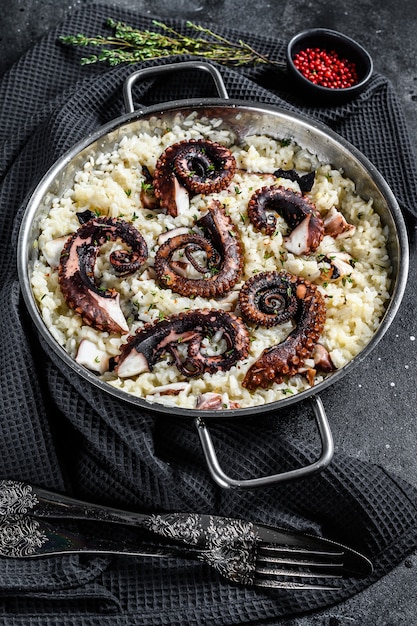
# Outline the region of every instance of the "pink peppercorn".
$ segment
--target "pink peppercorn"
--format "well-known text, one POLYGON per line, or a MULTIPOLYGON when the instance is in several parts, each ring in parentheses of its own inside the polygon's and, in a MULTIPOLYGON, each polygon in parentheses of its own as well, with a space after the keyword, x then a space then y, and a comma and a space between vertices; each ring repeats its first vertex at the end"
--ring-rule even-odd
POLYGON ((332 89, 342 89, 353 86, 358 82, 358 78, 355 63, 339 56, 335 50, 329 50, 309 47, 297 53, 294 58, 294 65, 308 80, 317 85, 332 89))

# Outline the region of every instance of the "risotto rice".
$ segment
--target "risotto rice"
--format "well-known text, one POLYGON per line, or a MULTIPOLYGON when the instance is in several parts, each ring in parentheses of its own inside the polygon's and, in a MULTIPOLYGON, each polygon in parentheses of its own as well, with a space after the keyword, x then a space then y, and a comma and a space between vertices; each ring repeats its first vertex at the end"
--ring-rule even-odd
MULTIPOLYGON (((55 339, 72 357, 81 361, 80 344, 92 346, 95 354, 88 367, 109 384, 148 401, 195 409, 196 398, 207 392, 220 393, 224 409, 231 406, 247 407, 270 403, 310 387, 306 377, 299 374, 269 388, 250 392, 241 385, 246 372, 265 348, 281 342, 292 329, 291 322, 274 328, 250 328, 250 356, 227 371, 186 380, 168 360, 160 360, 152 371, 122 380, 107 366, 118 354, 127 337, 99 331, 83 323, 81 317, 67 306, 59 286, 55 244, 80 228, 77 213, 89 210, 97 214, 122 218, 132 222, 145 238, 149 252, 148 265, 150 269, 121 278, 116 275, 108 261, 108 253, 119 243, 109 242, 100 252, 96 266, 96 276, 102 285, 120 292, 120 300, 131 334, 145 324, 188 309, 219 308, 234 312, 237 306, 239 286, 256 272, 282 269, 318 284, 326 302, 327 318, 320 342, 328 351, 335 366, 340 369, 368 344, 377 329, 389 298, 390 262, 386 247, 386 235, 371 200, 365 201, 355 192, 355 183, 329 164, 320 162, 316 156, 288 139, 278 140, 265 136, 247 136, 244 145, 235 145, 233 134, 217 126, 215 121, 198 119, 192 115, 167 129, 158 119, 149 120, 140 133, 123 137, 112 151, 90 156, 74 177, 72 185, 59 195, 48 194, 44 201, 48 212, 40 225, 38 244, 39 254, 31 276, 32 288, 45 324, 55 339), (167 230, 182 226, 190 228, 205 211, 211 198, 220 200, 239 232, 244 252, 244 272, 241 283, 222 299, 187 298, 159 286, 151 270, 158 245, 156 238, 167 230), (227 189, 208 197, 197 195, 191 198, 189 209, 173 218, 161 209, 151 210, 141 206, 140 196, 145 177, 143 167, 153 171, 158 158, 167 147, 181 140, 207 138, 229 147, 237 160, 237 172, 227 189), (311 255, 295 256, 284 247, 287 224, 278 216, 276 233, 271 237, 255 231, 247 216, 247 204, 255 190, 266 185, 276 184, 299 191, 298 182, 267 176, 279 168, 296 170, 300 175, 315 170, 315 182, 308 196, 324 217, 334 207, 356 228, 351 236, 340 239, 325 235, 318 249, 311 255), (325 281, 321 259, 341 254, 352 260, 349 273, 337 281, 325 281), (164 387, 183 382, 178 395, 164 395, 164 387)), ((325 374, 317 373, 316 382, 322 381, 325 374)), ((208 343, 207 354, 216 347, 208 343)))

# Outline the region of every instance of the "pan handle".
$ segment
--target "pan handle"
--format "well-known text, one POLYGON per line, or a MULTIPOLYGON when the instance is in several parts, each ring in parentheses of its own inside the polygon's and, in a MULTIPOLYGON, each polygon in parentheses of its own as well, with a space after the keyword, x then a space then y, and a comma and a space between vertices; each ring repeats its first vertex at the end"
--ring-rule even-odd
POLYGON ((220 98, 227 99, 229 98, 227 91, 220 72, 212 65, 208 63, 196 61, 186 61, 182 62, 153 67, 143 68, 131 74, 124 83, 123 88, 123 93, 126 111, 133 114, 135 111, 132 92, 134 84, 139 80, 185 70, 200 70, 209 73, 213 80, 220 98))
POLYGON ((195 423, 208 467, 213 479, 222 487, 227 488, 245 488, 245 489, 269 486, 279 483, 305 477, 322 470, 331 462, 334 452, 334 446, 333 439, 323 404, 320 398, 313 395, 310 399, 321 441, 322 447, 320 456, 316 461, 309 465, 303 467, 278 474, 257 478, 243 480, 239 480, 231 478, 224 473, 219 464, 210 433, 202 417, 198 417, 195 421, 195 423))

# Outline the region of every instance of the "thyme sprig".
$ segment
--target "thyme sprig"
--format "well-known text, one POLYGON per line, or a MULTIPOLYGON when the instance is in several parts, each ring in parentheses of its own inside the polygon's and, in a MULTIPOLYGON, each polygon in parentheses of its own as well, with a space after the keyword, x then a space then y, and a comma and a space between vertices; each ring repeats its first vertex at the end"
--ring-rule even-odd
POLYGON ((84 57, 80 60, 82 65, 106 62, 112 67, 123 63, 131 63, 180 55, 191 55, 228 65, 235 66, 262 64, 283 65, 278 61, 274 61, 254 49, 248 44, 241 40, 235 43, 209 29, 187 20, 186 26, 198 33, 197 37, 182 34, 165 24, 156 20, 151 23, 160 30, 140 30, 121 22, 117 22, 110 18, 105 23, 114 30, 113 36, 100 36, 90 37, 80 34, 60 37, 60 41, 67 45, 79 46, 83 47, 94 46, 101 48, 99 53, 84 57))

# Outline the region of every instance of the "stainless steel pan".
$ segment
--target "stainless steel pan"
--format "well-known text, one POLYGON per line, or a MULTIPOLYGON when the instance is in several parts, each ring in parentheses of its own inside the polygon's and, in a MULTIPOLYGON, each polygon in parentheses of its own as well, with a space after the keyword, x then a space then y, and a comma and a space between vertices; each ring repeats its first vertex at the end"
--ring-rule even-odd
POLYGON ((102 390, 124 401, 152 411, 185 417, 194 420, 211 475, 216 482, 226 488, 248 488, 264 486, 305 476, 321 470, 329 464, 333 455, 333 442, 328 420, 319 395, 325 388, 337 382, 366 357, 383 336, 394 319, 401 302, 408 274, 408 242, 405 224, 398 204, 386 181, 366 157, 352 145, 320 123, 269 105, 230 100, 220 74, 213 66, 203 63, 185 62, 136 71, 124 83, 124 96, 127 113, 97 130, 75 145, 55 163, 42 179, 29 200, 21 226, 18 251, 18 266, 20 283, 25 303, 38 331, 48 346, 77 374, 102 390), (142 125, 151 117, 158 116, 168 123, 180 114, 185 116, 196 111, 199 117, 222 119, 224 128, 235 132, 238 141, 251 134, 265 134, 274 138, 291 137, 300 145, 318 155, 320 159, 342 169, 347 176, 355 181, 357 191, 363 198, 374 197, 374 207, 388 231, 388 244, 392 265, 392 284, 390 297, 384 317, 370 343, 349 363, 315 386, 296 395, 260 407, 200 412, 194 409, 167 408, 116 389, 98 379, 92 372, 77 364, 51 336, 40 315, 30 284, 31 269, 36 258, 36 249, 33 245, 39 234, 38 224, 42 216, 42 200, 49 191, 55 193, 69 185, 74 174, 89 155, 109 149, 125 135, 140 131, 142 125), (228 477, 220 466, 206 422, 218 419, 251 415, 255 412, 270 412, 280 410, 307 399, 311 402, 322 445, 320 456, 314 463, 287 472, 243 480, 228 477), (136 110, 132 100, 135 81, 184 70, 200 70, 208 73, 215 83, 219 97, 210 99, 191 99, 171 102, 136 110))

